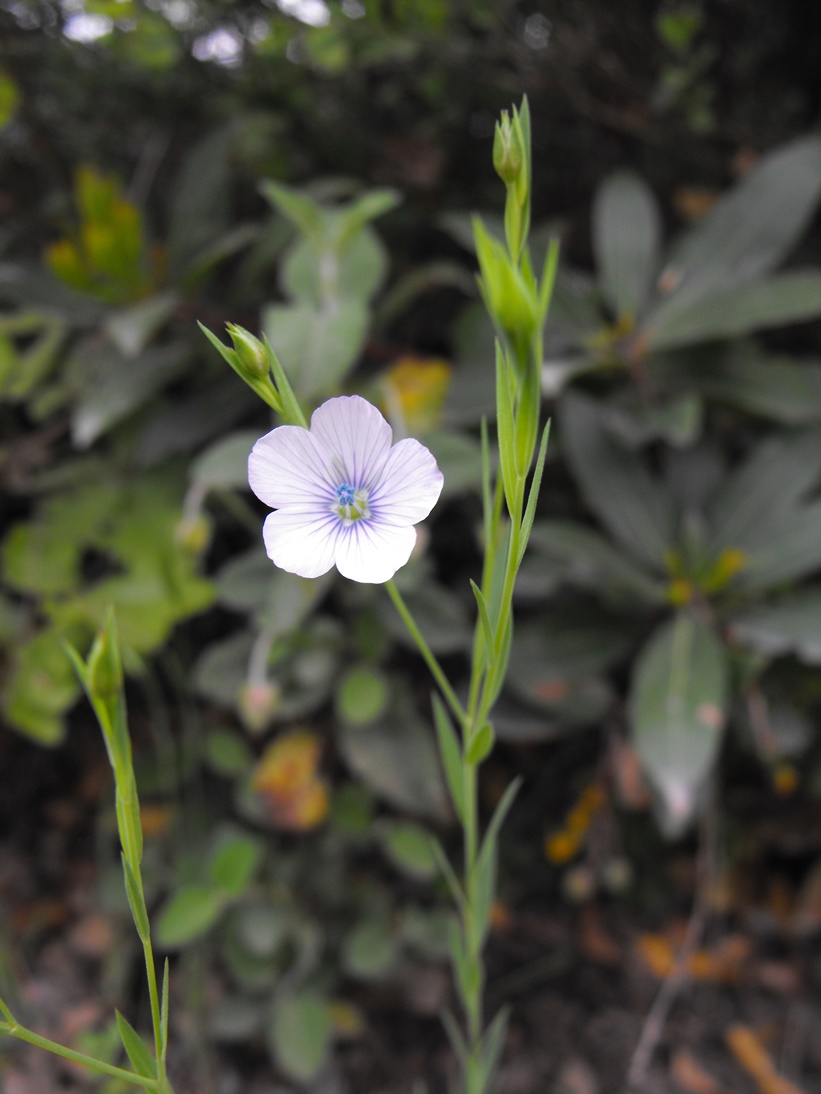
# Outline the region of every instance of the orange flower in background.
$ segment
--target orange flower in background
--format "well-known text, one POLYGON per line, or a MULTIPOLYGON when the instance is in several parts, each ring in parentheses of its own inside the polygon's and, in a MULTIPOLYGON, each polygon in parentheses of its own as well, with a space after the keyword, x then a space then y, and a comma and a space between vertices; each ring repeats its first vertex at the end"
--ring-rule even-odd
POLYGON ((409 355, 398 359, 382 378, 386 412, 392 421, 399 420, 409 432, 416 433, 435 428, 440 424, 445 400, 450 382, 451 368, 447 361, 440 359, 425 359, 409 355))
POLYGON ((261 758, 252 777, 251 789, 263 799, 269 818, 279 827, 296 831, 305 831, 317 827, 326 817, 330 801, 327 783, 317 773, 322 748, 318 736, 306 730, 299 730, 279 738, 270 745, 261 758))

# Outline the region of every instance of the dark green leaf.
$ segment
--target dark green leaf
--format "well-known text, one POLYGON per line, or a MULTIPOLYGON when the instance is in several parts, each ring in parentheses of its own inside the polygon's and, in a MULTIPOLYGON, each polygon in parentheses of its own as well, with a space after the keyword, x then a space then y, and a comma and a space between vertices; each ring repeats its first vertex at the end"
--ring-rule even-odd
POLYGON ((792 652, 805 662, 814 665, 821 664, 821 589, 815 588, 788 595, 772 603, 760 605, 730 619, 729 623, 733 637, 769 657, 778 656, 792 652))
POLYGON ((602 292, 616 319, 637 316, 650 294, 658 267, 661 223, 657 204, 647 185, 637 176, 628 172, 618 172, 608 177, 597 192, 593 209, 593 241, 602 292))
POLYGON ((329 1003, 325 997, 307 989, 295 994, 279 994, 274 999, 269 1022, 269 1044, 276 1061, 288 1077, 299 1082, 309 1082, 316 1077, 324 1062, 330 1046, 331 1036, 331 1017, 329 1003))
POLYGON ((718 752, 725 720, 727 697, 727 675, 724 650, 710 628, 690 614, 682 612, 655 632, 636 662, 630 697, 633 738, 641 763, 662 799, 664 827, 672 835, 679 835, 691 821, 698 804, 698 798, 718 752))
POLYGON ((675 515, 671 499, 634 454, 617 445, 605 428, 603 410, 593 400, 569 391, 562 399, 560 410, 561 442, 574 474, 587 501, 616 538, 640 561, 662 570, 674 540, 675 515))

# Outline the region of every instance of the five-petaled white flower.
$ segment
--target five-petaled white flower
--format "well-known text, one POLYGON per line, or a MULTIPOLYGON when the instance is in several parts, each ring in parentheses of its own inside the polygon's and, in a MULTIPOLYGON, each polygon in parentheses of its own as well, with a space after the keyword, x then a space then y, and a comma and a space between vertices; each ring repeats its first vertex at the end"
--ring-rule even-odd
POLYGON ((257 441, 249 457, 249 484, 259 499, 276 510, 265 519, 263 536, 268 556, 280 568, 309 579, 325 573, 335 564, 342 575, 358 582, 383 583, 408 561, 416 540, 415 524, 427 517, 440 495, 444 479, 432 454, 415 439, 405 439, 392 446, 392 428, 375 407, 356 395, 329 399, 312 414, 310 429, 291 425, 280 425, 257 441))

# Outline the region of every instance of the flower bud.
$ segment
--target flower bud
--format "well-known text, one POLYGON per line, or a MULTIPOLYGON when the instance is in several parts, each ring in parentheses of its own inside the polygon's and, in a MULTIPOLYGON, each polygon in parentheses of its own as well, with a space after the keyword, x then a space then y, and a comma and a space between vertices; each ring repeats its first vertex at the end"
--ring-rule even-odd
POLYGON ((123 674, 114 622, 113 613, 109 613, 103 626, 96 636, 87 660, 88 678, 88 689, 93 698, 98 699, 107 704, 115 700, 123 683, 123 674))
POLYGON ((229 322, 226 326, 232 340, 237 358, 244 371, 250 376, 257 378, 265 378, 268 374, 268 364, 266 352, 260 341, 243 328, 229 322))
POLYGON ((520 129, 515 119, 512 121, 507 111, 502 111, 501 119, 496 125, 494 137, 493 152, 493 161, 494 169, 506 185, 511 185, 517 181, 521 172, 524 161, 524 152, 522 144, 520 129))
POLYGON ((266 683, 248 683, 241 688, 238 697, 238 712, 244 726, 252 733, 258 733, 265 729, 280 705, 281 693, 277 685, 271 681, 266 683))

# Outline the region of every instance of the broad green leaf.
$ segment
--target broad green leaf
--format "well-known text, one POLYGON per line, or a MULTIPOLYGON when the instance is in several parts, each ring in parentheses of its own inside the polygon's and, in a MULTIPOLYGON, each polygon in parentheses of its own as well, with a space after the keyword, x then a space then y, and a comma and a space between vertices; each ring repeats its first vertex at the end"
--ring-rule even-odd
POLYGON ((72 438, 78 447, 85 448, 144 405, 150 398, 177 378, 188 362, 189 350, 185 342, 177 342, 143 352, 139 357, 125 358, 112 346, 82 362, 83 392, 75 403, 71 415, 72 438))
POLYGON ((605 429, 605 410, 587 397, 569 391, 563 398, 560 407, 561 443, 584 497, 610 531, 638 560, 655 568, 662 568, 675 536, 675 514, 671 499, 659 482, 651 476, 636 455, 619 446, 605 429))
POLYGON ((637 316, 649 296, 658 267, 661 225, 657 203, 647 185, 637 176, 628 172, 617 172, 607 178, 597 192, 593 208, 593 244, 602 292, 616 319, 637 316))
POLYGON ((690 614, 680 613, 657 630, 642 651, 635 665, 630 694, 630 705, 633 740, 642 765, 661 798, 663 826, 670 835, 679 835, 687 828, 697 808, 700 794, 719 750, 725 720, 728 688, 724 649, 710 628, 690 614))
POLYGON ((230 178, 229 153, 236 136, 236 128, 233 122, 220 127, 195 144, 186 155, 176 176, 171 202, 168 245, 170 271, 173 278, 177 280, 183 276, 199 251, 227 227, 230 204, 230 178))
POLYGON ((336 697, 336 709, 338 717, 343 721, 356 726, 366 725, 383 715, 390 698, 390 685, 384 674, 371 665, 361 664, 348 669, 338 683, 336 697))
POLYGON ((190 885, 179 888, 166 902, 159 913, 157 925, 157 936, 161 946, 168 948, 174 948, 185 945, 208 931, 218 920, 222 914, 225 906, 226 896, 220 889, 205 885, 190 885))
POLYGON ((137 1074, 145 1077, 156 1078, 157 1074, 157 1063, 152 1053, 141 1037, 122 1014, 118 1010, 115 1011, 118 1030, 124 1047, 131 1063, 137 1074))
POLYGON ((279 993, 274 999, 268 1025, 268 1041, 275 1060, 289 1078, 302 1083, 310 1082, 319 1072, 326 1058, 331 1043, 331 1018, 330 1005, 325 997, 306 989, 294 994, 279 993))
POLYGON ((677 282, 676 293, 702 297, 735 283, 753 280, 770 271, 786 257, 809 223, 821 194, 821 137, 811 136, 794 141, 765 156, 734 189, 720 199, 708 215, 685 235, 673 249, 667 267, 667 279, 677 282))
POLYGON ((330 252, 318 253, 308 240, 301 240, 289 252, 280 268, 280 280, 284 292, 297 302, 307 302, 318 307, 327 299, 353 299, 367 303, 383 283, 388 267, 387 251, 378 236, 370 229, 366 229, 354 238, 341 255, 330 252))
MULTIPOLYGON (((255 430, 243 430, 222 437, 197 456, 191 465, 190 474, 192 481, 206 488, 230 489, 235 488, 248 489, 248 457, 260 434, 255 430)), ((264 558, 262 550, 255 553, 264 558)))
POLYGON ((232 918, 232 927, 239 941, 254 958, 267 959, 273 957, 282 945, 288 938, 292 925, 288 912, 267 902, 249 903, 243 901, 237 908, 232 918))
POLYGON ((236 898, 242 896, 251 883, 262 859, 263 847, 259 840, 244 834, 230 835, 221 841, 208 862, 208 871, 211 881, 229 897, 236 898))
POLYGON ((494 730, 491 722, 485 722, 477 731, 466 747, 465 756, 467 763, 474 765, 479 765, 485 760, 492 750, 495 740, 494 730))
POLYGON ((821 421, 821 366, 816 359, 806 360, 781 356, 765 356, 755 343, 744 340, 735 340, 725 346, 710 347, 709 352, 678 354, 652 357, 647 364, 651 379, 664 389, 698 392, 702 396, 735 406, 750 413, 760 415, 785 425, 797 426, 821 421))
POLYGON ((772 603, 756 606, 741 614, 734 616, 728 621, 733 638, 751 647, 768 657, 777 657, 792 652, 807 664, 821 665, 821 589, 816 587, 805 591, 790 594, 772 603))
POLYGON ((250 769, 254 758, 243 737, 235 731, 227 728, 215 728, 208 733, 204 741, 204 758, 210 768, 220 774, 228 777, 245 774, 250 769))
POLYGON ((821 433, 816 429, 806 428, 768 438, 760 442, 737 469, 724 481, 710 502, 709 517, 712 530, 711 550, 715 554, 726 548, 752 551, 771 542, 779 533, 783 524, 799 511, 799 504, 821 477, 821 433))
POLYGON ((715 290, 707 297, 675 296, 652 312, 643 327, 642 337, 647 348, 652 351, 712 340, 740 336, 754 331, 792 324, 816 318, 821 314, 821 271, 803 270, 780 273, 758 281, 715 290))
POLYGON ((744 566, 737 578, 738 587, 748 591, 759 591, 793 581, 821 569, 821 500, 792 511, 781 522, 768 514, 762 519, 760 533, 755 544, 745 551, 744 566))
POLYGON ((154 296, 146 300, 117 311, 106 321, 105 328, 116 348, 127 358, 137 357, 144 349, 153 336, 173 313, 179 303, 176 294, 170 292, 154 296))
POLYGON ((448 816, 447 797, 433 740, 425 728, 413 719, 409 711, 401 716, 364 727, 354 727, 344 724, 339 727, 339 745, 343 756, 351 771, 380 797, 401 808, 420 815, 445 820, 448 816))
POLYGON ((344 971, 349 975, 364 980, 380 979, 387 975, 395 964, 398 956, 399 949, 395 935, 389 929, 387 924, 378 920, 364 920, 347 933, 342 944, 341 959, 344 971))
POLYGON ((399 205, 402 199, 398 191, 387 189, 370 191, 340 210, 334 210, 334 235, 338 248, 344 252, 354 238, 366 228, 368 222, 384 215, 399 205))
POLYGON ((666 601, 666 584, 646 572, 594 530, 583 525, 563 520, 548 520, 535 523, 529 540, 532 549, 564 564, 568 580, 601 595, 605 600, 633 601, 637 598, 643 604, 660 604, 666 601))
POLYGON ((269 306, 263 312, 263 329, 289 377, 297 396, 305 400, 325 398, 342 380, 355 362, 365 340, 369 319, 367 308, 359 299, 340 300, 332 307, 319 308, 305 303, 269 306))
POLYGON ((385 823, 379 830, 380 843, 388 858, 399 870, 413 878, 421 880, 432 880, 438 874, 438 863, 432 848, 432 836, 426 829, 416 823, 394 821, 385 823))
POLYGON ((78 697, 79 687, 73 668, 61 645, 61 633, 50 627, 28 641, 13 648, 3 687, 3 714, 8 723, 42 745, 56 745, 63 739, 64 730, 63 715, 78 697))

